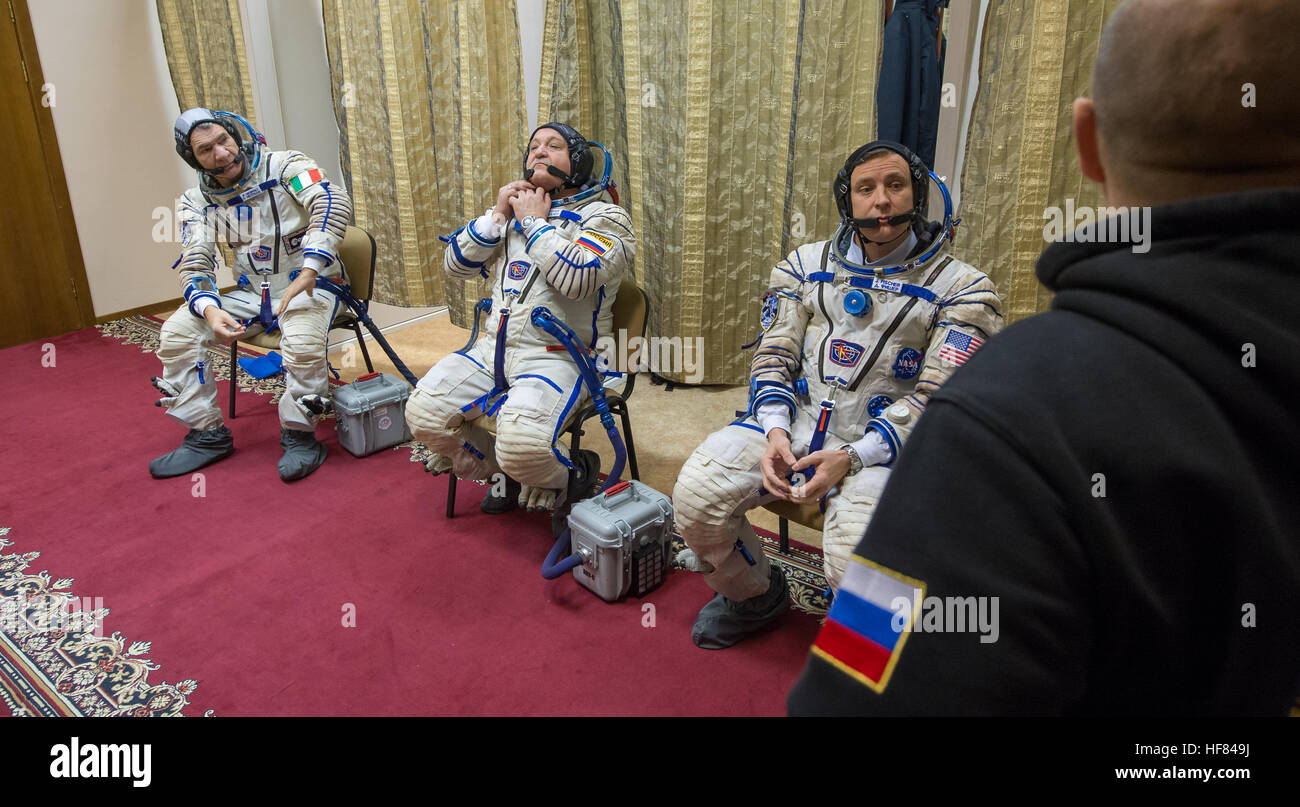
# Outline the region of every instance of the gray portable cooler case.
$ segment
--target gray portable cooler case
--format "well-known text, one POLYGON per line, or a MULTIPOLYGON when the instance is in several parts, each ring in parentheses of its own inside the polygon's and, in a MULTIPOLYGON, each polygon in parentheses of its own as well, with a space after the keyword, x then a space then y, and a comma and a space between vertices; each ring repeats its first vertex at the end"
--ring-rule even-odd
POLYGON ((673 521, 673 508, 669 497, 638 481, 630 480, 612 486, 609 490, 574 505, 568 517, 572 551, 582 556, 584 562, 573 569, 573 578, 606 601, 613 602, 629 595, 636 597, 642 596, 662 583, 670 568, 668 559, 673 521))
POLYGON ((353 455, 362 457, 413 439, 406 426, 405 403, 412 389, 403 379, 385 373, 370 373, 334 391, 333 401, 340 444, 353 455))

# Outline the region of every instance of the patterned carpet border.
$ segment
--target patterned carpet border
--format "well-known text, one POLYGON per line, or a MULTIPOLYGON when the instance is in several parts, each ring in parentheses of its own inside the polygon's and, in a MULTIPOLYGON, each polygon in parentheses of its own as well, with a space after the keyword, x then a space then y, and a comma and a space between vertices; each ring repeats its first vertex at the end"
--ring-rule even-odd
MULTIPOLYGON (((160 667, 145 656, 152 644, 146 641, 128 642, 118 631, 106 637, 99 632, 108 610, 71 594, 72 578, 53 579, 49 571, 29 572, 30 564, 40 556, 39 551, 0 554, 0 697, 15 716, 117 716, 121 717, 180 716, 198 686, 195 680, 150 684, 148 675, 160 667)), ((12 545, 9 527, 0 527, 0 550, 12 545)))

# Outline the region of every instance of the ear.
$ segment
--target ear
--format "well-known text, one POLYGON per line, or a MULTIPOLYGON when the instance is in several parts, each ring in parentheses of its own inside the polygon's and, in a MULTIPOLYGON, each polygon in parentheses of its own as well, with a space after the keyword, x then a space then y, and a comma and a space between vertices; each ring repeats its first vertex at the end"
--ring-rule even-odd
POLYGON ((1077 98, 1073 104, 1073 124, 1081 171, 1086 178, 1098 183, 1105 184, 1105 175, 1099 152, 1094 102, 1087 98, 1077 98))

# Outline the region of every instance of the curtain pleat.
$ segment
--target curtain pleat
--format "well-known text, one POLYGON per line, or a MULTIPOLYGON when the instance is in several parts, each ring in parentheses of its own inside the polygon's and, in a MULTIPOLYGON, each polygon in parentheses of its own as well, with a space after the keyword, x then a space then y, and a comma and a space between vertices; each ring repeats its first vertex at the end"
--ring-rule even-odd
MULTIPOLYGON (((880 3, 837 2, 812 4, 779 0, 676 0, 664 3, 599 0, 548 0, 538 120, 564 120, 614 150, 615 177, 638 234, 637 277, 651 299, 650 335, 702 341, 703 383, 744 383, 751 354, 740 349, 756 335, 758 306, 774 265, 799 244, 829 237, 839 220, 831 196, 831 179, 848 152, 871 139, 880 45, 880 3)), ((659 367, 660 375, 680 381, 686 373, 659 367)))
POLYGON ((1045 211, 1050 207, 1065 208, 1068 197, 1078 206, 1102 206, 1101 187, 1081 176, 1072 129, 1072 100, 1090 93, 1090 78, 1104 20, 1114 11, 1120 0, 1006 0, 989 6, 981 48, 980 84, 971 120, 962 175, 961 223, 954 252, 989 275, 1000 291, 1008 324, 1047 309, 1052 296, 1034 277, 1035 263, 1047 245, 1043 235, 1045 211))
POLYGON ((244 38, 238 0, 155 0, 170 73, 180 109, 184 110, 198 106, 235 112, 245 117, 256 126, 257 119, 244 47, 244 38))
POLYGON ((519 176, 526 121, 518 25, 514 0, 325 0, 323 7, 335 111, 340 130, 343 172, 354 197, 357 224, 373 233, 377 243, 376 301, 405 306, 449 305, 452 322, 467 327, 476 301, 486 294, 486 282, 449 280, 441 268, 444 245, 437 236, 448 234, 493 205, 498 187, 519 176))

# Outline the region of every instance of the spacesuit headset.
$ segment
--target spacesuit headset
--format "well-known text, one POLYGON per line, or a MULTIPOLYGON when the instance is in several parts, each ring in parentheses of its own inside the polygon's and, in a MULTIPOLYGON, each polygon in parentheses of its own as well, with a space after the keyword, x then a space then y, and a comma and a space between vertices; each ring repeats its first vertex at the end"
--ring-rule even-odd
MULTIPOLYGON (((537 127, 530 136, 529 144, 541 129, 551 129, 560 133, 566 142, 570 160, 570 173, 566 173, 552 165, 546 165, 547 172, 563 181, 562 187, 580 189, 590 181, 594 162, 594 158, 588 141, 572 127, 562 123, 550 122, 537 127)), ((523 178, 530 181, 535 172, 529 169, 527 163, 531 150, 526 145, 523 157, 523 178)))
MULTIPOLYGON (((853 152, 838 173, 833 184, 833 193, 843 224, 858 231, 879 229, 881 223, 876 219, 856 219, 852 217, 852 203, 850 197, 850 184, 853 171, 868 160, 867 155, 881 149, 889 150, 901 156, 906 161, 911 179, 914 206, 911 210, 889 217, 888 224, 896 225, 911 221, 913 228, 919 231, 927 222, 927 208, 930 171, 923 161, 908 148, 894 141, 878 140, 866 144, 853 152)), ((871 241, 863 233, 862 238, 871 241)))
POLYGON ((266 139, 253 128, 249 122, 235 113, 223 111, 215 111, 200 106, 183 111, 174 124, 175 149, 185 162, 193 168, 201 172, 210 180, 216 180, 212 173, 203 168, 197 159, 190 141, 190 137, 194 129, 203 123, 213 123, 219 125, 229 133, 239 149, 239 160, 252 159, 259 145, 265 145, 266 139), (239 132, 236 121, 242 124, 248 131, 251 139, 246 142, 239 132))

